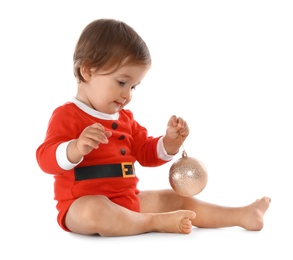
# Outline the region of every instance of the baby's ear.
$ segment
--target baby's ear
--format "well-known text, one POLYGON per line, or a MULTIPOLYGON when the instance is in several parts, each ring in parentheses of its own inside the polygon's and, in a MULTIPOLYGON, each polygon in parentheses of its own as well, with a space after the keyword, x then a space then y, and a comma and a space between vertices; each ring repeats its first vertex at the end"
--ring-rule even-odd
POLYGON ((89 81, 91 77, 92 73, 91 72, 91 68, 90 68, 86 66, 81 66, 80 71, 81 74, 85 81, 89 81))

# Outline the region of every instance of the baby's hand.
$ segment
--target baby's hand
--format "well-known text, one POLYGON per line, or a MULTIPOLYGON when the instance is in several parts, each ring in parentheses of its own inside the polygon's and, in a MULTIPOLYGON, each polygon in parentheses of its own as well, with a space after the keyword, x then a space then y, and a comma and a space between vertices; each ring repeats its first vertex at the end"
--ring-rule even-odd
POLYGON ((176 117, 174 114, 169 120, 168 122, 166 134, 170 139, 177 139, 179 138, 184 141, 189 134, 189 128, 185 120, 184 120, 180 117, 176 117))
POLYGON ((83 155, 85 155, 92 151, 93 149, 97 149, 98 148, 100 143, 105 144, 109 143, 108 142, 108 138, 112 135, 112 131, 105 131, 104 127, 100 124, 96 123, 92 125, 85 128, 77 140, 76 147, 79 152, 83 155))
POLYGON ((107 144, 108 142, 108 138, 112 135, 112 131, 105 131, 104 127, 100 124, 96 123, 87 127, 86 127, 77 139, 69 143, 69 144, 67 148, 67 156, 69 161, 73 163, 76 163, 80 161, 83 156, 89 154, 93 149, 97 149, 101 143, 103 144, 107 144))
POLYGON ((189 128, 185 120, 184 120, 180 117, 173 115, 169 120, 167 126, 166 134, 163 138, 164 147, 168 154, 176 154, 183 143, 189 134, 189 128))

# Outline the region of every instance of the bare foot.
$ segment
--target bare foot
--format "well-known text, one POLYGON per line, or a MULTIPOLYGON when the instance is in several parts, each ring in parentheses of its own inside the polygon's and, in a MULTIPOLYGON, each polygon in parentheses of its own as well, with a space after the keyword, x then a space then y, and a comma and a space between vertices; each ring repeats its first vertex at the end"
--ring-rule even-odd
POLYGON ((254 231, 260 231, 263 227, 263 217, 265 213, 268 208, 271 201, 271 199, 267 197, 263 197, 263 198, 257 200, 249 205, 244 207, 243 210, 244 210, 242 216, 242 224, 241 226, 247 230, 254 231))
POLYGON ((171 233, 177 233, 188 234, 191 232, 192 228, 192 224, 191 220, 195 218, 196 216, 195 212, 187 210, 180 210, 176 211, 170 212, 155 214, 153 214, 153 217, 154 231, 158 232, 171 233))

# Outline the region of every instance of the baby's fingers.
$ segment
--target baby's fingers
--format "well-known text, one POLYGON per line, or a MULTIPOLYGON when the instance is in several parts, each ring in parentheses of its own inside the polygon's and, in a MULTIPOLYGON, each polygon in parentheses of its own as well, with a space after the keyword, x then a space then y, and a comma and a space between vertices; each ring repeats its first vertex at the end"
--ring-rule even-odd
POLYGON ((86 128, 83 132, 81 136, 82 136, 90 140, 94 143, 94 146, 96 146, 100 143, 104 143, 105 144, 109 142, 108 139, 112 134, 110 131, 105 131, 103 126, 99 124, 95 124, 86 128))
POLYGON ((168 122, 168 126, 176 127, 178 124, 177 118, 174 114, 173 117, 172 115, 168 122))

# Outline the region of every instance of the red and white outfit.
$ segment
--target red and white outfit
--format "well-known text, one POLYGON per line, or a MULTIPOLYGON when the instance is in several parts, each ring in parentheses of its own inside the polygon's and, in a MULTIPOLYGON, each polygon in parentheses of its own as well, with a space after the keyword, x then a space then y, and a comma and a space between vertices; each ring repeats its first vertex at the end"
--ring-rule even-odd
POLYGON ((87 195, 103 195, 108 197, 112 201, 131 210, 139 212, 140 210, 139 200, 137 196, 139 192, 137 188, 138 179, 136 175, 124 177, 96 178, 81 180, 76 180, 74 170, 77 167, 82 167, 95 165, 116 164, 127 162, 135 163, 137 161, 143 166, 158 166, 170 161, 173 157, 167 154, 163 146, 162 137, 155 137, 148 136, 147 129, 134 120, 132 112, 128 110, 124 109, 113 115, 105 114, 97 111, 91 108, 74 98, 71 102, 68 102, 54 110, 49 122, 45 140, 38 148, 36 152, 37 160, 41 169, 46 173, 54 175, 55 180, 54 187, 55 199, 57 202, 58 218, 58 223, 64 230, 69 231, 65 225, 65 216, 72 202, 78 198, 87 195), (109 144, 100 144, 98 149, 95 149, 87 155, 77 164, 73 164, 68 161, 66 153, 66 149, 69 142, 78 138, 82 131, 88 126, 97 123, 102 124, 105 129, 111 131, 112 135, 109 139, 109 144))

